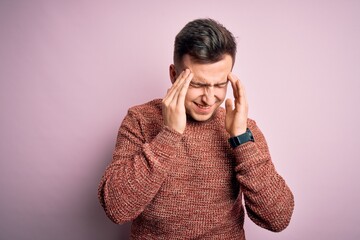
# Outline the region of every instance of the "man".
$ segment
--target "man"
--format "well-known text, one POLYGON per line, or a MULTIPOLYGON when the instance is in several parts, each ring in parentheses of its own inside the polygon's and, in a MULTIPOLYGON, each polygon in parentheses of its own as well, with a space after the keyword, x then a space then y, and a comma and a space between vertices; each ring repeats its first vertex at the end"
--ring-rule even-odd
POLYGON ((187 24, 178 34, 175 39, 174 62, 170 67, 170 77, 172 85, 163 99, 157 99, 139 106, 130 108, 120 127, 112 162, 106 170, 99 187, 99 199, 106 213, 111 220, 119 224, 132 220, 131 238, 136 239, 245 239, 243 227, 245 206, 248 216, 258 225, 272 231, 281 231, 289 224, 294 205, 293 195, 283 179, 276 171, 270 157, 269 151, 264 137, 254 121, 248 118, 248 106, 244 88, 236 76, 231 72, 235 61, 236 45, 233 35, 222 25, 211 19, 197 19, 187 24), (229 99, 225 100, 225 110, 220 106, 226 96, 227 86, 230 81, 233 92, 234 103, 229 99))

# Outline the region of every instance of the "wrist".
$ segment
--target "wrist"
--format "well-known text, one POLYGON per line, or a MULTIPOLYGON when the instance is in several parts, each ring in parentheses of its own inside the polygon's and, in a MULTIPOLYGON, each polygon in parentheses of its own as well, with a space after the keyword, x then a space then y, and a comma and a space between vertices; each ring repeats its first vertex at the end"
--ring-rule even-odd
POLYGON ((230 137, 229 140, 228 140, 232 148, 236 148, 238 146, 242 144, 250 141, 254 142, 254 139, 252 134, 250 130, 250 129, 247 128, 246 131, 239 135, 230 137))
POLYGON ((242 127, 244 128, 236 129, 236 130, 232 132, 228 132, 230 133, 230 137, 235 137, 243 134, 246 133, 247 129, 247 127, 242 127))
POLYGON ((243 129, 242 129, 232 133, 230 133, 230 137, 235 137, 243 134, 246 133, 247 128, 243 129))

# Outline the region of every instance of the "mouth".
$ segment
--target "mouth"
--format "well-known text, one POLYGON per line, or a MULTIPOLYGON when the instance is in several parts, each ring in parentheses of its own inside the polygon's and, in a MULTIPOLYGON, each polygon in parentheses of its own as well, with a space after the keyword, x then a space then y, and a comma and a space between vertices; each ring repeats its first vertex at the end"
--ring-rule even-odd
POLYGON ((205 109, 209 109, 212 107, 209 105, 204 105, 196 103, 194 104, 201 109, 207 110, 205 109))
POLYGON ((206 115, 211 113, 213 108, 213 105, 207 105, 201 104, 194 102, 194 103, 196 107, 196 111, 197 113, 202 115, 204 114, 206 115))

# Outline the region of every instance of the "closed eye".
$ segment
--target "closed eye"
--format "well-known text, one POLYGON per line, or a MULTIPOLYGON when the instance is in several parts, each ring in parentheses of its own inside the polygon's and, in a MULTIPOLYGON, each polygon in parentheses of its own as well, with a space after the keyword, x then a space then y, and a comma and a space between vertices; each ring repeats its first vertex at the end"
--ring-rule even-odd
MULTIPOLYGON (((194 82, 190 82, 190 86, 194 88, 199 88, 210 87, 213 85, 207 84, 194 82)), ((222 83, 214 84, 213 86, 216 88, 224 88, 226 87, 228 82, 224 82, 222 83)))
POLYGON ((227 82, 222 82, 224 83, 215 84, 214 87, 220 88, 224 88, 227 87, 227 82))
POLYGON ((194 82, 190 82, 190 86, 194 88, 200 88, 207 87, 210 85, 206 84, 198 83, 194 82))

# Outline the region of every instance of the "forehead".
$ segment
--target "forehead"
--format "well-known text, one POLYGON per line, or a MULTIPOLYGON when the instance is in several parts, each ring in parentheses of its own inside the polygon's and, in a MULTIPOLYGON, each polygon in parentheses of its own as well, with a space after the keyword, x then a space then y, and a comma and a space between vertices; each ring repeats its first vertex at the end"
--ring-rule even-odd
POLYGON ((184 69, 188 68, 189 69, 194 73, 194 77, 193 80, 198 82, 205 83, 213 84, 221 82, 226 81, 227 79, 228 74, 231 72, 232 68, 232 58, 230 55, 226 54, 223 59, 217 62, 213 63, 208 63, 204 64, 200 63, 196 63, 192 61, 190 56, 189 55, 185 55, 183 59, 183 65, 184 69))

